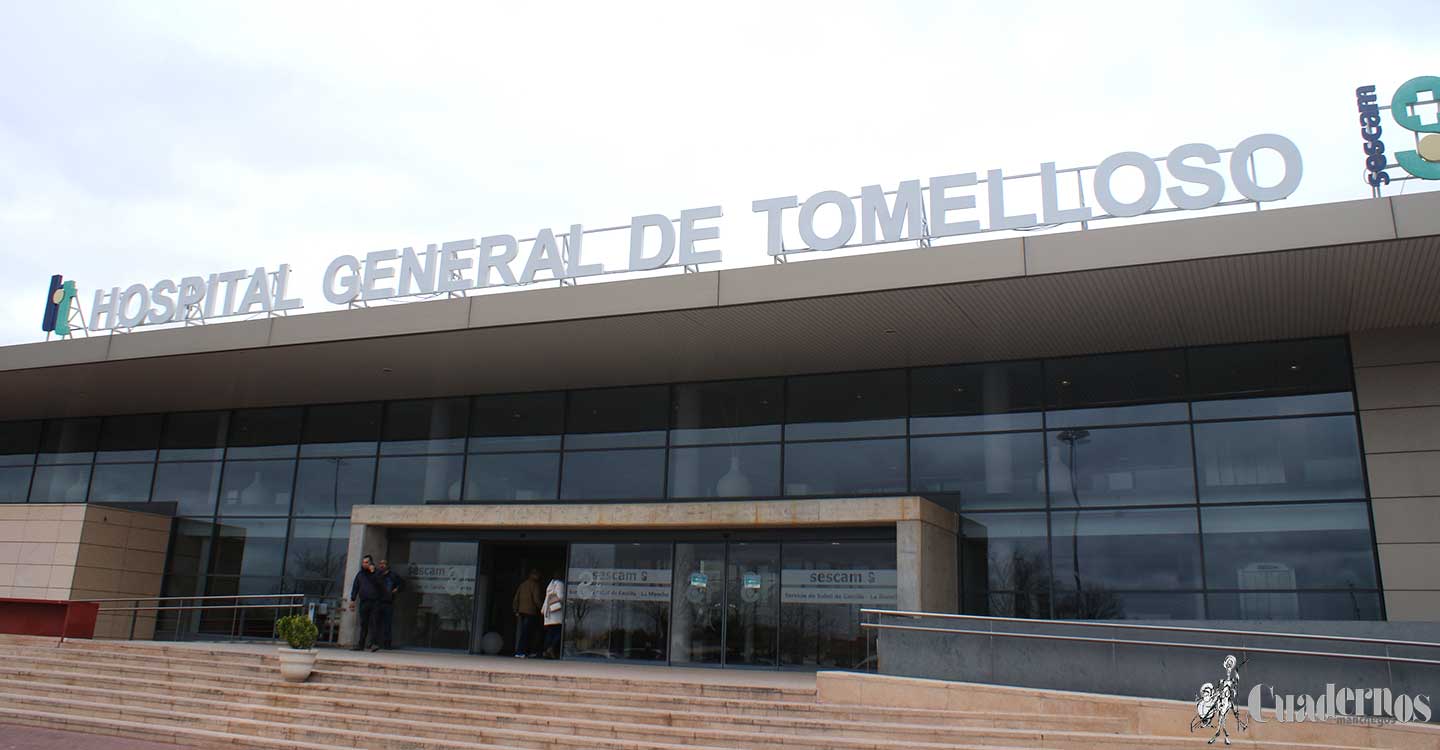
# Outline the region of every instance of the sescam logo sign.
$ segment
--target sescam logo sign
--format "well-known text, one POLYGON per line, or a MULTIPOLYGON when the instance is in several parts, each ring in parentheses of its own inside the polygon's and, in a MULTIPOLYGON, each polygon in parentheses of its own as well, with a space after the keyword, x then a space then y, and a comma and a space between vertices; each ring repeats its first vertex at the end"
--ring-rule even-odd
MULTIPOLYGON (((763 217, 769 256, 919 240, 923 245, 934 239, 990 231, 1019 230, 1113 217, 1132 217, 1156 211, 1163 196, 1174 209, 1197 210, 1221 205, 1229 191, 1255 203, 1285 199, 1297 189, 1304 168, 1297 145, 1281 135, 1261 133, 1223 151, 1205 143, 1184 143, 1160 158, 1133 151, 1112 154, 1095 166, 1058 169, 1053 161, 1040 164, 1037 172, 1006 176, 1002 170, 957 173, 861 187, 858 197, 839 190, 822 190, 803 199, 793 194, 752 201, 752 213, 763 217), (1259 152, 1274 152, 1282 168, 1262 182, 1254 159, 1259 152), (1063 206, 1060 174, 1076 177, 1080 205, 1063 206), (1041 212, 1012 212, 1020 202, 1016 180, 1033 180, 1028 202, 1041 212), (1089 185, 1095 208, 1084 203, 1084 172, 1092 173, 1089 185), (785 235, 801 237, 806 249, 785 248, 785 235), (839 221, 816 221, 821 211, 839 221), (976 199, 983 194, 986 208, 982 211, 976 199), (1138 197, 1124 194, 1138 186, 1138 197)), ((426 248, 382 249, 362 255, 341 254, 328 264, 320 284, 324 298, 332 304, 347 305, 417 295, 464 295, 468 290, 558 280, 563 284, 583 277, 723 262, 723 251, 712 244, 720 239, 721 205, 682 210, 677 220, 658 213, 633 216, 629 224, 588 231, 576 223, 566 233, 543 227, 529 240, 501 234, 429 244, 426 248), (628 230, 628 254, 622 267, 609 268, 598 258, 584 259, 586 234, 628 230)), ((124 329, 239 315, 274 314, 303 307, 302 299, 290 296, 290 267, 282 264, 274 273, 263 267, 96 290, 88 330, 124 329)))
POLYGON ((1374 84, 1356 88, 1356 97, 1366 170, 1366 181, 1378 195, 1379 188, 1392 182, 1388 169, 1399 167, 1414 178, 1426 180, 1440 180, 1440 76, 1421 76, 1409 80, 1396 89, 1388 107, 1380 106, 1374 84), (1397 126, 1414 134, 1416 148, 1394 152, 1395 163, 1390 163, 1386 154, 1381 113, 1385 109, 1389 110, 1392 118, 1397 126))

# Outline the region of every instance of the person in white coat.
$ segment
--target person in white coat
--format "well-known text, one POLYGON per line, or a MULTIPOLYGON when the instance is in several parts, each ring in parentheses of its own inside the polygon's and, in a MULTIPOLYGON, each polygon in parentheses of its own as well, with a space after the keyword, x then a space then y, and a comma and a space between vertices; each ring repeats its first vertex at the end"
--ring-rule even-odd
POLYGON ((558 659, 560 655, 562 626, 564 619, 565 584, 559 574, 553 575, 547 586, 542 606, 544 633, 543 657, 549 659, 558 659))

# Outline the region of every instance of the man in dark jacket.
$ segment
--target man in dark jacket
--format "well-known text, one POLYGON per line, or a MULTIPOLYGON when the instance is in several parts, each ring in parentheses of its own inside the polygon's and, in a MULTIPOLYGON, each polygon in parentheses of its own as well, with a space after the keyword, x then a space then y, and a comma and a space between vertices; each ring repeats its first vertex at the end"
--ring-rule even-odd
POLYGON ((387 560, 382 559, 379 563, 378 573, 382 586, 382 596, 380 606, 380 641, 383 648, 388 650, 393 648, 392 641, 392 636, 395 602, 395 597, 404 587, 404 580, 390 568, 387 560))
POLYGON ((358 601, 359 634, 357 642, 352 649, 357 651, 365 649, 368 640, 370 651, 379 651, 382 633, 379 622, 380 605, 383 595, 383 583, 376 570, 371 555, 365 555, 361 562, 361 567, 352 584, 349 607, 352 611, 356 610, 358 601))

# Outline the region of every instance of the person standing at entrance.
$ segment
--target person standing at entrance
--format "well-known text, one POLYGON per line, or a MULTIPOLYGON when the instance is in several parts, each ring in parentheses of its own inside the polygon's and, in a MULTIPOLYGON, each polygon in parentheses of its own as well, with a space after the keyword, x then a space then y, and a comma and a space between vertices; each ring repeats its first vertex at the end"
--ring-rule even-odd
POLYGON ((379 651, 381 635, 379 620, 380 611, 379 606, 382 598, 383 584, 376 570, 371 555, 365 555, 361 561, 361 567, 352 583, 349 606, 351 611, 356 611, 358 602, 359 633, 356 643, 351 649, 358 651, 366 649, 368 640, 370 651, 379 651))
POLYGON ((381 582, 382 594, 379 607, 380 633, 380 642, 383 648, 389 650, 393 648, 392 641, 392 635, 395 603, 394 599, 403 588, 404 582, 400 576, 390 569, 387 560, 382 559, 379 563, 377 574, 381 582))
POLYGON ((512 608, 519 624, 514 656, 520 658, 536 655, 533 648, 535 635, 539 624, 543 598, 540 571, 532 569, 516 591, 512 603, 512 608))
POLYGON ((565 583, 557 572, 551 579, 546 588, 543 605, 544 641, 542 656, 547 659, 559 659, 561 646, 561 634, 564 616, 565 583))

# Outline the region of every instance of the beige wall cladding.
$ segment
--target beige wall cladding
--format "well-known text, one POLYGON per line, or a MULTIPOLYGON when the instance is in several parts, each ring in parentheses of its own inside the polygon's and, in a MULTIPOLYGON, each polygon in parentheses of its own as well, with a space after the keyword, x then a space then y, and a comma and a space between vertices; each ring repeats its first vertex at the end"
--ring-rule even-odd
POLYGON ((1440 326, 1395 328, 1358 332, 1351 336, 1352 363, 1358 368, 1403 364, 1431 363, 1440 362, 1440 326))
POLYGON ((1437 570, 1440 566, 1440 542, 1433 543, 1379 544, 1379 552, 1383 581, 1386 589, 1405 590, 1434 590, 1440 587, 1440 582, 1437 578, 1437 570))
MULTIPOLYGON (((1440 621, 1440 461, 1440 326, 1362 332, 1351 336, 1351 345, 1373 516, 1388 618, 1394 620, 1440 621)), ((1406 202, 1406 208, 1397 203, 1397 224, 1414 203, 1406 202)), ((1412 225, 1432 220, 1410 214, 1405 221, 1412 225)))
POLYGON ((1360 412, 1366 453, 1440 451, 1440 406, 1368 410, 1360 412))
POLYGON ((798 297, 839 295, 889 289, 971 282, 988 279, 1023 276, 1025 272, 1023 243, 1019 238, 911 249, 847 257, 840 263, 820 262, 823 252, 797 258, 815 258, 790 263, 720 271, 719 302, 723 305, 788 300, 798 297))
POLYGON ((470 299, 455 299, 419 303, 388 305, 365 309, 336 311, 290 316, 274 320, 269 343, 273 346, 347 339, 422 333, 463 328, 468 324, 470 299))
MULTIPOLYGON (((1440 542, 1440 497, 1388 498, 1376 498, 1372 499, 1372 508, 1376 538, 1379 543, 1415 543, 1440 542)), ((1440 567, 1440 559, 1435 562, 1440 567)))
MULTIPOLYGON (((54 505, 0 506, 0 536, 0 596, 60 600, 74 598, 105 598, 159 595, 170 517, 81 504, 58 504, 54 505)), ((126 637, 130 631, 128 617, 109 616, 97 629, 97 637, 126 637), (117 621, 124 618, 123 629, 117 621)))
POLYGON ((1026 274, 1034 275, 1127 265, 1161 263, 1212 257, 1342 244, 1395 238, 1394 227, 1389 202, 1382 200, 1365 200, 1344 203, 1206 217, 1183 222, 1157 222, 1092 231, 1039 235, 1025 238, 1026 274))
POLYGON ((708 272, 695 274, 681 274, 570 287, 534 289, 521 294, 490 294, 470 298, 469 327, 484 327, 546 322, 576 318, 635 314, 712 307, 717 305, 720 273, 708 272))
POLYGON ((1440 234, 1440 211, 1436 210, 1434 203, 1422 193, 1394 196, 1388 199, 1391 204, 1397 236, 1402 237, 1415 237, 1440 234))
POLYGON ((1440 496, 1440 452, 1428 451, 1420 452, 1367 454, 1368 472, 1372 497, 1407 497, 1440 496))
POLYGON ((270 339, 272 319, 248 321, 230 321, 219 324, 178 328, 173 335, 164 338, 132 335, 114 336, 109 353, 109 359, 113 360, 215 351, 255 348, 267 346, 270 339))
POLYGON ((1440 362, 1357 368, 1355 384, 1358 404, 1362 410, 1400 408, 1440 405, 1440 362))
POLYGON ((1440 590, 1417 591, 1386 589, 1385 594, 1386 613, 1389 620, 1396 621, 1415 621, 1432 622, 1440 619, 1437 615, 1440 611, 1440 590))

